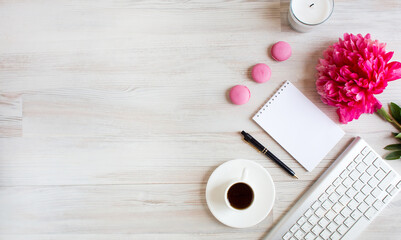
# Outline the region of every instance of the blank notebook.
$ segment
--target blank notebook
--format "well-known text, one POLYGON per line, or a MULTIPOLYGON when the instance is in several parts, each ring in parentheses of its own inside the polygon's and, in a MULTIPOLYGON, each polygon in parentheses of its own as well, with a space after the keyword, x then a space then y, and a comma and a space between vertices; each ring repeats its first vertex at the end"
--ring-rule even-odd
POLYGON ((286 81, 283 85, 274 95, 258 112, 252 119, 257 123, 273 138, 308 171, 312 171, 318 164, 337 143, 344 135, 344 131, 318 108, 307 98, 290 82, 286 81))

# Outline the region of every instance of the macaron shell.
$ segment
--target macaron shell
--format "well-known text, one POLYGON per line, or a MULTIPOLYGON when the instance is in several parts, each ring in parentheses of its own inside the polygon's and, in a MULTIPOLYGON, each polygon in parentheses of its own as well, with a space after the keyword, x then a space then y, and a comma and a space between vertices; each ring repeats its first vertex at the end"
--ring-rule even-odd
POLYGON ((229 95, 230 99, 233 104, 240 105, 244 104, 248 102, 250 98, 250 91, 246 86, 240 85, 236 85, 230 89, 229 95))
POLYGON ((255 82, 262 83, 266 82, 270 79, 271 75, 271 70, 269 66, 263 63, 258 63, 260 64, 256 64, 252 69, 252 77, 255 82))
POLYGON ((279 41, 272 46, 271 50, 271 54, 274 60, 275 59, 277 61, 284 61, 291 57, 292 53, 291 47, 288 43, 283 41, 279 41))

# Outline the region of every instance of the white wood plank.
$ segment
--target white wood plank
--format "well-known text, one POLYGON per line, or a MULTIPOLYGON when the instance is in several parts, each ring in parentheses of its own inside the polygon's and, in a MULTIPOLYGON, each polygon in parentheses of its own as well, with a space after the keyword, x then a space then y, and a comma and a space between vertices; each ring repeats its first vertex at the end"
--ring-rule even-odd
MULTIPOLYGON (((291 81, 334 121, 338 121, 334 108, 323 104, 315 90, 314 77, 317 60, 328 45, 334 43, 345 32, 372 34, 373 38, 387 43, 388 50, 395 51, 394 60, 401 60, 401 36, 397 22, 401 22, 401 2, 396 0, 374 1, 358 0, 354 1, 336 0, 334 15, 318 30, 303 34, 294 32, 286 23, 289 0, 247 1, 107 1, 52 1, 2 0, 0 7, 0 239, 257 239, 262 237, 330 165, 356 135, 360 135, 383 156, 387 153, 382 147, 395 142, 389 133, 395 128, 375 115, 364 115, 359 120, 340 126, 348 133, 312 173, 307 172, 250 119, 253 114, 286 79, 291 81), (220 224, 207 209, 204 193, 207 179, 218 165, 235 158, 253 159, 268 170, 276 183, 277 197, 272 213, 259 225, 247 229, 233 229, 220 224), (301 180, 295 181, 274 164, 241 140, 239 130, 247 130, 296 171, 301 180), (242 107, 229 104, 226 93, 235 84, 246 84, 252 92, 251 101, 242 107), (291 44, 294 53, 288 61, 279 63, 272 60, 268 53, 269 46, 281 39, 291 44), (265 84, 253 83, 249 76, 250 67, 259 62, 266 62, 273 71, 271 80, 265 84)), ((401 221, 401 198, 400 194, 361 235, 360 240, 397 238, 401 232, 396 224, 401 221)), ((391 101, 400 102, 401 81, 394 81, 378 98, 385 104, 391 101)), ((401 161, 390 161, 391 165, 401 174, 401 161)))
POLYGON ((0 137, 22 137, 22 101, 21 97, 17 94, 0 94, 0 137))

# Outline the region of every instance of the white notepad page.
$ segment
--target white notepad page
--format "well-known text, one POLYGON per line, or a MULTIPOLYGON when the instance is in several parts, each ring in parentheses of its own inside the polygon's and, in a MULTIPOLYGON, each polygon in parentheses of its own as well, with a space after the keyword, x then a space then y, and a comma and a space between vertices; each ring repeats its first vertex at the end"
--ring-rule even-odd
POLYGON ((312 171, 318 164, 345 134, 341 128, 329 118, 307 98, 290 82, 286 81, 283 85, 274 95, 258 112, 253 119, 308 171, 312 171))

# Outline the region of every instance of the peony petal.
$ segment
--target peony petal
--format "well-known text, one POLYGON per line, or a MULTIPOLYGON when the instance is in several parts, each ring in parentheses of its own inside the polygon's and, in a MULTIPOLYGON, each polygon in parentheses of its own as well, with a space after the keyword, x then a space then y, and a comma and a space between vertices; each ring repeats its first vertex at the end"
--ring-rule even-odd
POLYGON ((362 113, 356 109, 352 108, 345 107, 347 108, 339 108, 337 109, 337 113, 339 117, 339 121, 344 124, 346 124, 354 119, 358 119, 359 117, 362 113))
POLYGON ((392 57, 394 53, 395 52, 389 52, 385 54, 384 55, 383 57, 385 62, 387 63, 392 57))
POLYGON ((388 65, 387 63, 387 73, 385 77, 386 81, 392 81, 401 78, 401 63, 396 61, 392 62, 391 61, 388 65))

